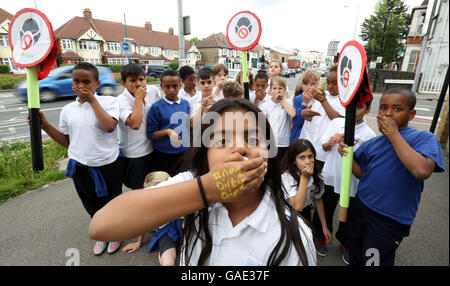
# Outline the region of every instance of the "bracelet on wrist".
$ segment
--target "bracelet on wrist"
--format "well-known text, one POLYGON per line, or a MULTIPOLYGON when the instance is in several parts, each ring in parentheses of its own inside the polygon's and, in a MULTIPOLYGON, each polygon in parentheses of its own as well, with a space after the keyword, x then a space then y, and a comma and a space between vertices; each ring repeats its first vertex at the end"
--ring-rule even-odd
POLYGON ((197 181, 199 188, 200 193, 204 204, 204 208, 208 209, 208 205, 209 205, 207 200, 206 197, 204 189, 201 181, 201 177, 199 175, 197 178, 197 181))

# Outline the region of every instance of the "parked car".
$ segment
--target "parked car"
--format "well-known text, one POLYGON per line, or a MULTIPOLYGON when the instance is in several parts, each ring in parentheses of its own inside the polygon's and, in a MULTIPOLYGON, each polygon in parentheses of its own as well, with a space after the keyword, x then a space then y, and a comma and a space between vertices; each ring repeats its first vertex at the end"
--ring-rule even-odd
MULTIPOLYGON (((72 71, 75 66, 64 66, 53 69, 45 79, 39 81, 40 102, 49 102, 61 97, 76 96, 76 95, 72 89, 72 71)), ((116 81, 110 69, 106 67, 97 66, 99 73, 100 86, 97 88, 96 92, 100 95, 114 95, 116 90, 116 81)), ((16 85, 15 94, 26 101, 27 99, 27 82, 25 80, 16 85)))
POLYGON ((287 68, 288 69, 283 69, 282 74, 282 76, 290 78, 291 77, 295 77, 295 71, 293 69, 287 68))
POLYGON ((171 70, 171 68, 169 66, 165 65, 145 65, 145 71, 147 76, 149 77, 160 78, 163 72, 167 70, 171 70))

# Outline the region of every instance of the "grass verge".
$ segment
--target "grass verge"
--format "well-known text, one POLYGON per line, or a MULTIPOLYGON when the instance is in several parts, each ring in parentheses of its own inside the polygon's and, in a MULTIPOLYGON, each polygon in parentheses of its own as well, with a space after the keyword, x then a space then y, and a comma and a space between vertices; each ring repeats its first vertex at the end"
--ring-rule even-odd
POLYGON ((50 140, 43 143, 44 170, 37 172, 32 171, 31 147, 29 142, 19 142, 0 146, 0 204, 9 199, 33 189, 37 189, 45 185, 65 178, 64 171, 59 170, 58 162, 63 158, 67 157, 67 149, 57 144, 56 142, 50 140))

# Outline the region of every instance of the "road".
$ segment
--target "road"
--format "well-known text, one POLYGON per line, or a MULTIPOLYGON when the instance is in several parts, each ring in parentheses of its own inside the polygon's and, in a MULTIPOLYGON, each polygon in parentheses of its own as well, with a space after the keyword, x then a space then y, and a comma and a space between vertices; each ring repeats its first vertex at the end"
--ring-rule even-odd
MULTIPOLYGON (((0 145, 13 142, 22 141, 29 141, 29 128, 27 124, 26 118, 28 111, 27 104, 17 97, 11 92, 0 92, 0 145)), ((409 126, 422 130, 428 130, 434 114, 435 107, 437 103, 437 96, 433 99, 423 99, 418 97, 416 107, 417 115, 409 126)), ((59 115, 63 107, 75 99, 72 97, 65 99, 60 99, 56 101, 48 103, 41 103, 41 110, 44 112, 47 119, 53 126, 58 127, 59 123, 59 115)), ((378 127, 372 123, 378 111, 380 94, 375 94, 370 113, 367 117, 367 122, 375 131, 378 127)), ((291 94, 294 92, 296 84, 300 76, 298 73, 295 78, 288 78, 286 79, 289 90, 291 94)), ((43 140, 47 139, 49 135, 42 131, 43 140)), ((119 93, 123 90, 122 86, 118 86, 117 93, 119 93)), ((322 78, 321 80, 326 80, 322 78)))

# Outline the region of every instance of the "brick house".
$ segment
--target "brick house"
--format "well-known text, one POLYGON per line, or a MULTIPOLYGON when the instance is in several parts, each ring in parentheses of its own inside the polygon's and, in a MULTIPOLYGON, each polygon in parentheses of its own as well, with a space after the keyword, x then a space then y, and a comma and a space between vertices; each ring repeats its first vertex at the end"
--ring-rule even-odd
MULTIPOLYGON (((125 37, 125 28, 124 23, 101 20, 93 18, 90 9, 86 8, 83 13, 83 17, 74 17, 56 30, 55 35, 60 43, 61 50, 60 54, 63 63, 76 63, 80 61, 85 61, 94 64, 124 64, 128 63, 128 58, 121 55, 121 42, 123 42, 125 37)), ((130 42, 132 53, 130 57, 130 61, 138 64, 165 64, 172 61, 177 61, 178 55, 178 36, 174 35, 174 29, 169 27, 168 32, 153 31, 152 26, 150 22, 145 22, 144 27, 131 26, 127 25, 127 38, 131 38, 130 42)), ((185 51, 188 51, 190 47, 189 43, 185 42, 185 51)))
POLYGON ((8 39, 8 35, 9 27, 10 23, 14 16, 14 15, 0 8, 0 65, 8 65, 11 71, 15 73, 24 73, 26 69, 16 67, 12 61, 12 55, 8 39))
MULTIPOLYGON (((229 69, 241 69, 241 51, 235 50, 229 45, 225 35, 222 33, 215 33, 200 41, 196 46, 201 54, 201 59, 205 66, 212 66, 218 63, 223 63, 227 65, 229 69)), ((256 47, 249 51, 249 57, 248 62, 249 68, 253 58, 258 58, 258 52, 256 47)))

